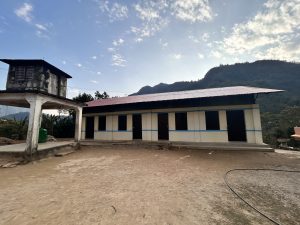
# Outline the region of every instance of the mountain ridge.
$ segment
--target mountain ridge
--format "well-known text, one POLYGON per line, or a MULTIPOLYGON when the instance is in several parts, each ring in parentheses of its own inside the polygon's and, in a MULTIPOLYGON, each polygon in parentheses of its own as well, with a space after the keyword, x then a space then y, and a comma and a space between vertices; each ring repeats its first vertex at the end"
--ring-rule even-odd
POLYGON ((262 96, 258 99, 258 103, 261 104, 263 111, 278 112, 287 106, 300 105, 300 63, 275 60, 258 60, 260 61, 239 63, 228 65, 221 65, 210 69, 203 78, 195 81, 179 81, 171 84, 161 83, 152 87, 150 86, 144 86, 137 92, 131 95, 136 95, 177 91, 211 88, 234 86, 247 86, 285 90, 285 92, 283 93, 267 96, 262 96))

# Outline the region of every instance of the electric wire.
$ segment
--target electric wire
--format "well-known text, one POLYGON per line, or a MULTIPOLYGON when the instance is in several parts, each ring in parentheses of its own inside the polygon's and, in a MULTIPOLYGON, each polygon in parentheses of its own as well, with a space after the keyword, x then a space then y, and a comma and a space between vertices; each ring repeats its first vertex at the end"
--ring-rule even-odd
POLYGON ((300 171, 296 170, 292 170, 274 169, 256 168, 248 169, 244 168, 244 169, 239 168, 237 169, 233 169, 229 170, 225 173, 224 178, 225 183, 227 186, 232 192, 234 194, 247 205, 261 215, 270 221, 277 225, 281 225, 281 224, 270 217, 252 205, 243 198, 242 199, 241 195, 236 192, 230 185, 227 178, 230 173, 234 171, 268 171, 283 172, 296 173, 300 173, 300 171))

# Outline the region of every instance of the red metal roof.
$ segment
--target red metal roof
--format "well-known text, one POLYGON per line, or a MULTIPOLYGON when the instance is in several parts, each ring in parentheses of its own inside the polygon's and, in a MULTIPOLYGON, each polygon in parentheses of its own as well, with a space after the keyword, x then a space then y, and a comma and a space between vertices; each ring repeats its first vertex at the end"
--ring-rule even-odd
POLYGON ((185 91, 171 92, 151 94, 130 96, 126 97, 121 97, 105 99, 101 99, 87 102, 87 107, 106 106, 111 105, 126 104, 144 102, 149 102, 166 101, 184 99, 205 98, 209 97, 232 96, 237 95, 260 94, 267 93, 282 92, 283 90, 270 89, 253 87, 241 86, 236 86, 232 87, 214 88, 205 89, 201 89, 185 91))

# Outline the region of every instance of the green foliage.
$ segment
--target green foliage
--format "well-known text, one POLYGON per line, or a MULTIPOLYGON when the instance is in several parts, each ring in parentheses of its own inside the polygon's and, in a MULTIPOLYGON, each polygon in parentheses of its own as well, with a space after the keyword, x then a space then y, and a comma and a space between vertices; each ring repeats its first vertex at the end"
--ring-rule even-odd
POLYGON ((58 119, 54 125, 53 130, 54 137, 59 138, 74 138, 75 132, 75 124, 74 119, 70 116, 68 117, 62 117, 58 118, 58 119))
POLYGON ((14 139, 22 140, 26 138, 28 124, 28 120, 27 117, 21 120, 16 120, 15 118, 12 120, 1 120, 0 123, 0 136, 9 138, 14 139))
POLYGON ((75 129, 75 124, 74 119, 70 116, 66 117, 62 117, 54 115, 43 114, 42 117, 41 129, 42 128, 43 128, 47 130, 48 134, 53 136, 57 138, 72 138, 74 137, 75 129))
MULTIPOLYGON (((267 112, 262 113, 262 121, 263 133, 265 142, 275 146, 277 145, 277 139, 280 138, 291 138, 291 135, 294 134, 294 127, 299 126, 300 126, 300 106, 291 106, 293 107, 288 107, 284 109, 279 113, 275 113, 267 112)), ((293 140, 288 144, 291 146, 297 146, 300 144, 293 140)))
POLYGON ((59 120, 59 116, 46 114, 42 114, 42 120, 41 127, 47 130, 48 134, 54 136, 55 136, 54 133, 54 129, 55 123, 56 125, 59 120))
POLYGON ((94 100, 94 98, 91 94, 83 93, 82 94, 80 93, 79 95, 73 98, 73 100, 77 101, 78 102, 84 103, 87 102, 94 100))
POLYGON ((95 94, 95 98, 93 99, 105 99, 109 98, 109 96, 105 91, 102 93, 101 93, 98 91, 96 91, 95 94))
POLYGON ((109 98, 109 95, 105 91, 102 93, 98 91, 96 91, 93 97, 91 94, 85 93, 81 93, 77 96, 72 99, 75 100, 75 101, 83 103, 99 99, 105 99, 109 98))
POLYGON ((161 83, 153 87, 147 86, 140 89, 136 94, 144 94, 188 90, 208 88, 232 86, 238 86, 238 85, 259 87, 280 89, 285 90, 285 92, 261 97, 259 99, 263 112, 279 112, 286 107, 296 105, 300 105, 300 93, 299 89, 300 85, 300 64, 296 63, 274 60, 262 60, 251 63, 239 63, 232 65, 223 65, 210 69, 206 74, 204 78, 197 81, 188 81, 176 82, 172 84, 165 84, 161 83))

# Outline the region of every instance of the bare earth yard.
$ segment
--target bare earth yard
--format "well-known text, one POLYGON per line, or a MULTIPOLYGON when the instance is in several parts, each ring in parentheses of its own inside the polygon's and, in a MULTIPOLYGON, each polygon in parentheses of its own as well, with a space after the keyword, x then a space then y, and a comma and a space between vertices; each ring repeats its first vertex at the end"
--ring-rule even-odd
MULTIPOLYGON (((273 224, 258 214, 230 192, 224 182, 223 177, 227 170, 235 168, 272 168, 279 169, 300 170, 300 159, 292 155, 273 153, 251 152, 218 152, 187 150, 174 151, 149 149, 133 147, 93 148, 84 147, 78 152, 59 158, 49 158, 29 164, 8 169, 0 169, 0 224, 65 224, 131 224, 183 224, 273 224)), ((261 171, 257 172, 245 171, 235 171, 229 175, 228 179, 230 183, 243 197, 268 215, 282 224, 300 224, 300 174, 292 173, 261 171)))

